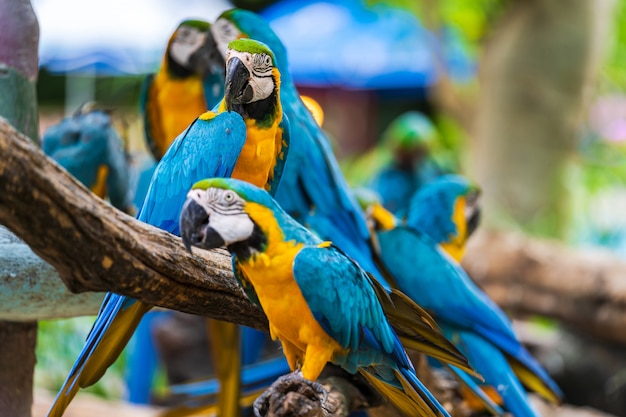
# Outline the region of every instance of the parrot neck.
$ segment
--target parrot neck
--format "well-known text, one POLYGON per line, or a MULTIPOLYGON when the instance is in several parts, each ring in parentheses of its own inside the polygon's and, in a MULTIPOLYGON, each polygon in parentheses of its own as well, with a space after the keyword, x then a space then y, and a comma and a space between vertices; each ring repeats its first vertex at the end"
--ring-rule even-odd
POLYGON ((266 234, 262 230, 255 221, 252 234, 247 240, 233 243, 227 246, 228 251, 232 254, 235 255, 238 262, 246 262, 254 253, 260 253, 264 251, 268 243, 266 234))
POLYGON ((164 65, 161 66, 164 68, 168 75, 174 78, 182 79, 191 77, 197 75, 191 70, 183 66, 175 61, 168 53, 166 56, 164 65))

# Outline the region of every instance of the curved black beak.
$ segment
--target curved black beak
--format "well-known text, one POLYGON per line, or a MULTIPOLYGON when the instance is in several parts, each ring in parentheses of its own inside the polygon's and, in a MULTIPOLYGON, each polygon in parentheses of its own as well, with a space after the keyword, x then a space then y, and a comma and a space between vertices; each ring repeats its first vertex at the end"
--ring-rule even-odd
POLYGON ((221 236, 210 225, 210 216, 202 206, 192 199, 188 198, 183 207, 180 217, 180 227, 182 240, 187 250, 192 254, 192 245, 204 249, 211 249, 223 246, 225 243, 221 236))
POLYGON ((225 62, 223 57, 219 50, 211 32, 208 30, 204 44, 189 57, 189 65, 195 72, 206 76, 210 74, 220 74, 224 75, 225 71, 225 62))
POLYGON ((480 222, 481 214, 480 202, 479 200, 480 194, 480 190, 475 190, 466 196, 466 211, 467 233, 468 238, 476 230, 480 222))
POLYGON ((228 62, 226 68, 225 95, 225 100, 227 108, 230 112, 233 104, 244 104, 249 102, 253 97, 253 90, 249 83, 250 73, 238 57, 233 57, 228 62))

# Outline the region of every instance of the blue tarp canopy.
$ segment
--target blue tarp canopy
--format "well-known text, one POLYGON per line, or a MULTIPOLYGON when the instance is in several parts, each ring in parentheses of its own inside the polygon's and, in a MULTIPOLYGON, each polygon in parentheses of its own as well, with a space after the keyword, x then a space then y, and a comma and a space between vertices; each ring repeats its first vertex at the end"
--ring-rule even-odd
POLYGON ((40 66, 57 73, 82 73, 106 75, 141 74, 155 71, 158 67, 169 37, 180 22, 186 19, 194 18, 212 21, 224 10, 233 7, 228 0, 111 0, 101 1, 69 0, 31 0, 40 25, 39 59, 40 66))
POLYGON ((464 81, 472 77, 474 70, 472 61, 462 48, 458 39, 449 30, 437 39, 423 27, 417 17, 408 11, 380 4, 367 8, 361 0, 322 1, 306 0, 284 0, 273 5, 261 12, 284 43, 288 51, 290 67, 294 81, 301 85, 320 87, 339 86, 350 88, 371 89, 426 88, 438 79, 438 62, 443 62, 443 67, 456 81, 464 81))

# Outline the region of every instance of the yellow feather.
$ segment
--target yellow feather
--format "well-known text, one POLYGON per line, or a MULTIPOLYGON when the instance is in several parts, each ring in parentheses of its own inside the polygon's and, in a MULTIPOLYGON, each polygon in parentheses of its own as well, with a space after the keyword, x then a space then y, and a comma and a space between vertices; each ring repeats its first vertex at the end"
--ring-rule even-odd
POLYGON ((368 209, 368 216, 375 221, 377 229, 382 230, 390 230, 396 227, 397 222, 396 218, 392 213, 387 210, 379 203, 373 203, 368 209))
POLYGON ((364 370, 360 370, 360 374, 379 392, 388 399, 390 403, 404 414, 408 416, 429 417, 439 417, 440 413, 435 413, 421 397, 414 390, 402 376, 401 374, 397 373, 398 377, 402 383, 404 391, 386 383, 364 370))
POLYGON ((467 240, 467 224, 465 214, 465 210, 466 202, 464 197, 462 195, 456 199, 453 211, 452 220, 457 229, 457 235, 451 235, 449 241, 440 244, 441 248, 449 255, 458 262, 461 262, 465 252, 465 244, 467 240))
POLYGON ((109 168, 105 165, 100 165, 98 168, 96 182, 92 185, 91 190, 94 194, 103 199, 107 196, 107 189, 106 182, 109 172, 109 168))
POLYGON ((554 404, 560 404, 559 396, 551 390, 548 386, 543 383, 543 381, 526 367, 518 361, 511 357, 507 357, 509 363, 513 371, 524 386, 530 390, 535 392, 546 400, 554 404))
POLYGON ((193 76, 182 79, 172 79, 168 74, 166 65, 162 64, 153 81, 148 92, 148 100, 146 104, 146 111, 149 122, 153 150, 158 153, 159 160, 176 137, 185 130, 190 123, 199 115, 206 112, 207 108, 201 76, 193 76))
POLYGON ((220 417, 237 417, 241 414, 241 410, 239 406, 239 400, 241 393, 241 383, 240 379, 241 369, 241 356, 239 351, 240 335, 239 327, 235 324, 217 320, 208 319, 207 323, 209 335, 209 340, 212 350, 213 362, 215 366, 216 375, 220 383, 220 391, 218 395, 218 404, 220 412, 220 417))
POLYGON ((78 373, 74 373, 71 378, 64 384, 63 389, 59 392, 57 401, 49 412, 48 417, 60 417, 80 388, 84 388, 92 385, 100 379, 108 368, 118 357, 132 335, 142 317, 152 307, 141 302, 137 301, 128 308, 119 312, 113 324, 109 329, 106 336, 100 342, 85 363, 84 368, 77 381, 78 373))

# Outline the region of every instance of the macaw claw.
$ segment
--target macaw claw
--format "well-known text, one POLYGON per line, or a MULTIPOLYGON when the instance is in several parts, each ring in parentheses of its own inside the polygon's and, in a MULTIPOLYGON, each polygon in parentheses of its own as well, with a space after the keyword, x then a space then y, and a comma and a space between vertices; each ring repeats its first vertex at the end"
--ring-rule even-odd
POLYGON ((272 417, 291 416, 296 415, 308 417, 323 417, 327 415, 327 411, 324 409, 328 396, 328 392, 320 383, 308 380, 303 378, 300 372, 294 372, 280 377, 261 395, 255 400, 253 405, 255 417, 272 417))

